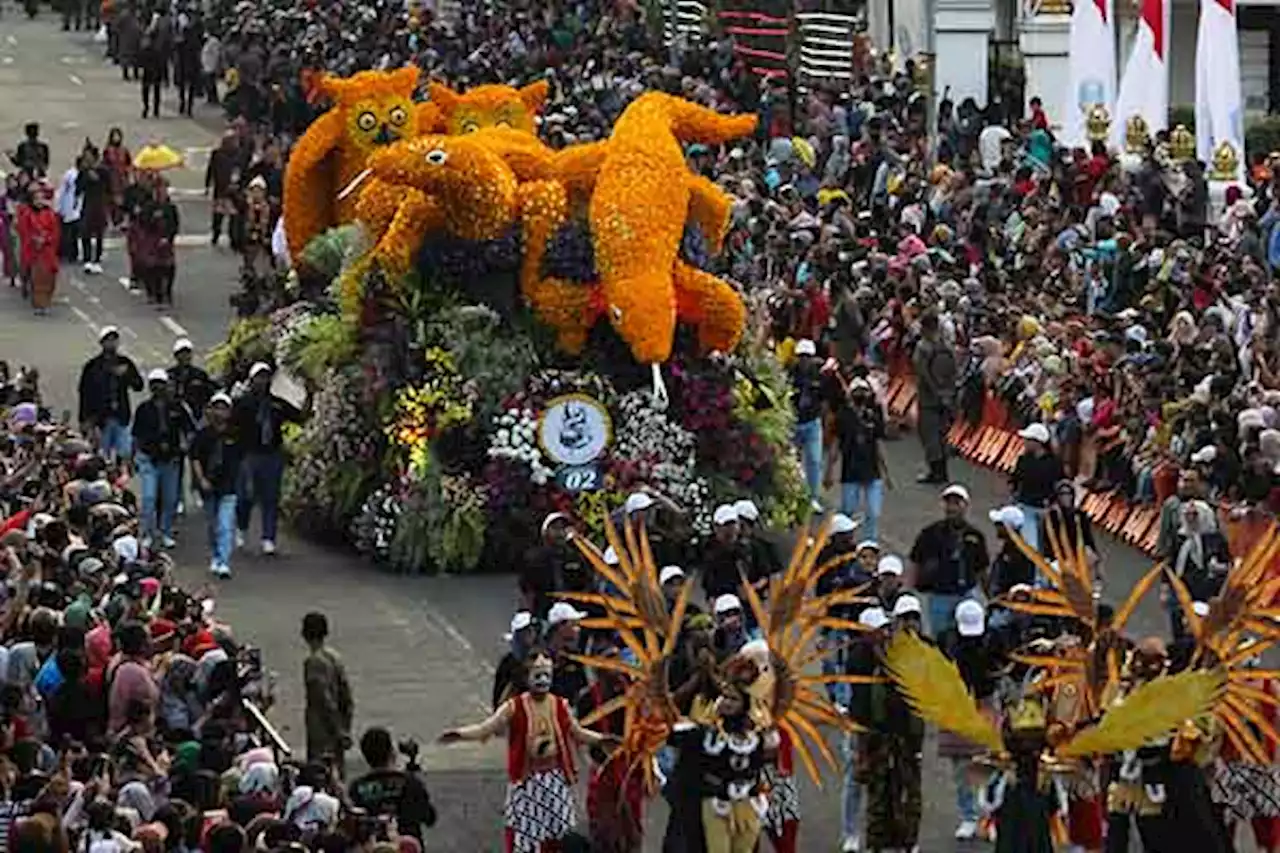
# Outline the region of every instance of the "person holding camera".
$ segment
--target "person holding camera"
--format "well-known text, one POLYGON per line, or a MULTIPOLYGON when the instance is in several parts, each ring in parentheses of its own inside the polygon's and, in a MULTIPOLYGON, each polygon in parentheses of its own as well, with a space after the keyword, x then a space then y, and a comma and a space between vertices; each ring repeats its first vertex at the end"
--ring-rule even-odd
POLYGON ((437 815, 426 788, 422 781, 417 760, 419 745, 410 739, 399 743, 399 750, 408 760, 404 770, 396 766, 396 749, 390 731, 381 727, 372 727, 364 733, 359 744, 361 753, 371 770, 351 782, 348 789, 352 806, 365 810, 372 816, 395 817, 398 833, 422 840, 424 827, 429 828, 435 824, 437 815))

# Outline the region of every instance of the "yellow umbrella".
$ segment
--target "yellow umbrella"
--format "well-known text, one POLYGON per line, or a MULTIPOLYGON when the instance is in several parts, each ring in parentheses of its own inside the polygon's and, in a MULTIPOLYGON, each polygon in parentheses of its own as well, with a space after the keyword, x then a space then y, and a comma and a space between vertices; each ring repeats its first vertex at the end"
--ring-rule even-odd
POLYGON ((133 164, 136 169, 147 171, 162 171, 182 167, 185 163, 183 155, 168 146, 157 144, 145 146, 137 152, 133 164))

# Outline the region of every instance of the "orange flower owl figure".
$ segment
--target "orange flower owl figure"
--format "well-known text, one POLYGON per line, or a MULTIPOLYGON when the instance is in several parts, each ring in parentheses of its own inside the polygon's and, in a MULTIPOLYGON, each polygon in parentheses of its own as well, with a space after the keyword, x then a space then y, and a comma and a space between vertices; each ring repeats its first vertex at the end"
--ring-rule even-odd
MULTIPOLYGON (((365 71, 348 78, 325 75, 318 85, 334 106, 313 123, 295 145, 286 169, 283 205, 286 234, 291 255, 296 259, 312 239, 329 228, 354 219, 356 197, 339 198, 340 191, 365 168, 368 156, 382 146, 417 136, 425 119, 418 114, 425 107, 412 101, 420 72, 415 66, 387 72, 365 71)), ((436 110, 428 110, 429 116, 436 116, 436 110)))

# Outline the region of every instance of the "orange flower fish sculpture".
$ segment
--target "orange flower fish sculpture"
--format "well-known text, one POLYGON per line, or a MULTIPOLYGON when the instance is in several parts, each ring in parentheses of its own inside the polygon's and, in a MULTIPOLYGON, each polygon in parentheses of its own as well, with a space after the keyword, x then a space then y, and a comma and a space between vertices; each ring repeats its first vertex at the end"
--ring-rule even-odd
POLYGON ((678 252, 686 221, 692 218, 702 229, 713 251, 719 251, 728 222, 730 199, 720 188, 688 170, 681 143, 718 144, 750 133, 756 125, 755 115, 725 115, 664 93, 651 92, 640 96, 621 115, 608 142, 590 200, 589 217, 603 298, 609 320, 640 363, 657 365, 670 357, 677 319, 697 327, 700 345, 707 350, 731 351, 739 340, 746 315, 741 298, 729 284, 679 259, 678 252))
POLYGON ((415 66, 388 72, 364 71, 346 79, 325 74, 318 83, 321 91, 334 105, 313 122, 294 147, 286 168, 283 205, 285 230, 291 255, 296 259, 315 236, 334 226, 354 219, 357 199, 339 194, 365 167, 368 156, 380 147, 418 135, 420 105, 411 100, 420 73, 415 66))

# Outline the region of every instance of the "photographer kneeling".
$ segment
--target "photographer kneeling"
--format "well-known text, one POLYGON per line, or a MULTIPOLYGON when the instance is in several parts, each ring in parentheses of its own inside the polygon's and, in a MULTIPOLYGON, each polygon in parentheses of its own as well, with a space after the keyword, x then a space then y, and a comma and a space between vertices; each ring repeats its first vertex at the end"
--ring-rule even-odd
POLYGON ((417 762, 417 744, 407 740, 400 745, 400 750, 408 759, 408 766, 403 770, 396 767, 396 749, 390 732, 386 728, 375 727, 367 730, 360 739, 360 750, 371 770, 350 783, 349 792, 352 805, 366 810, 372 816, 395 816, 399 833, 422 840, 423 827, 432 827, 436 820, 436 813, 419 773, 417 762))

